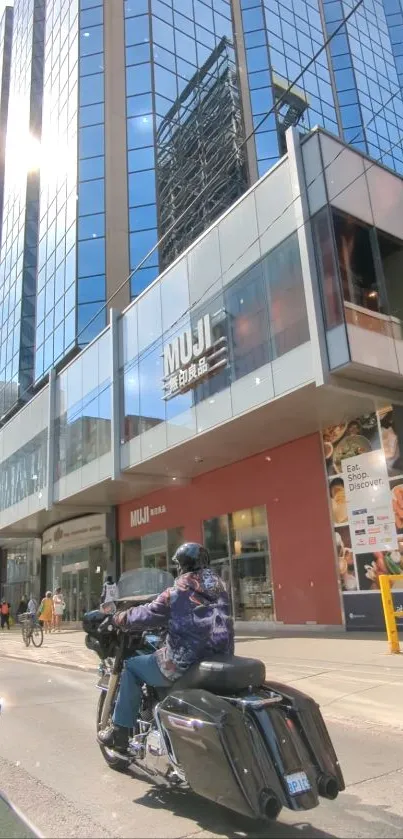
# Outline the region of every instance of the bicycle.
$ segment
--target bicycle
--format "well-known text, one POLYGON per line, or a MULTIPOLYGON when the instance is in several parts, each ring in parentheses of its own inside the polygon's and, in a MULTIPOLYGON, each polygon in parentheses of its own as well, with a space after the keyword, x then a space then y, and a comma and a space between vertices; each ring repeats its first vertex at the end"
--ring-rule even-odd
POLYGON ((22 631, 22 638, 26 647, 29 647, 31 640, 34 646, 39 648, 43 642, 43 629, 41 624, 35 615, 28 612, 20 615, 20 620, 22 631))

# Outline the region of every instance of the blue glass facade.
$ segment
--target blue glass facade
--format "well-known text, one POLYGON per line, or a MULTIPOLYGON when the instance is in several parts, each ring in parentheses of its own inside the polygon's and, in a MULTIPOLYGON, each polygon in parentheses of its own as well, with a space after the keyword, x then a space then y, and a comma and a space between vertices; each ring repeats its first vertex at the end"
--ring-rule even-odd
POLYGON ((13 8, 10 6, 6 6, 0 24, 0 234, 2 227, 2 223, 4 192, 4 176, 5 148, 7 132, 8 112, 10 82, 11 60, 13 21, 13 8))
MULTIPOLYGON (((243 26, 251 104, 254 128, 260 123, 263 115, 270 109, 323 45, 325 38, 321 14, 320 0, 294 0, 290 3, 283 4, 277 0, 241 0, 243 26)), ((266 172, 284 151, 284 131, 295 119, 294 115, 300 114, 299 123, 302 130, 308 130, 319 123, 333 133, 338 133, 337 115, 327 54, 324 50, 308 71, 306 71, 292 92, 293 96, 287 95, 257 131, 255 140, 259 174, 266 172)))
POLYGON ((216 182, 219 170, 240 148, 244 136, 235 57, 231 4, 228 0, 190 0, 185 4, 169 0, 125 0, 125 27, 130 262, 132 270, 165 233, 177 222, 196 195, 200 195, 200 203, 193 214, 190 209, 185 224, 175 229, 166 247, 153 254, 131 280, 131 297, 137 296, 157 275, 177 255, 249 186, 243 159, 236 172, 230 172, 225 181, 230 189, 209 197, 209 207, 201 191, 209 180, 216 182), (225 132, 226 118, 231 119, 231 132, 225 132), (214 114, 219 101, 222 105, 218 114, 214 114))
POLYGON ((44 160, 42 168, 41 186, 36 334, 35 380, 39 379, 73 349, 77 343, 81 346, 91 340, 105 326, 105 310, 93 320, 105 300, 105 200, 104 177, 104 79, 103 56, 103 2, 95 0, 57 0, 47 4, 43 131, 44 160), (51 150, 57 147, 57 158, 51 150))
POLYGON ((105 327, 109 297, 131 270, 129 299, 138 296, 174 259, 284 153, 286 128, 295 124, 303 133, 318 124, 395 170, 403 172, 403 154, 399 129, 403 114, 403 0, 366 0, 346 24, 342 21, 353 9, 354 0, 171 0, 116 0, 116 13, 122 21, 119 57, 106 0, 16 0, 8 127, 10 138, 6 159, 0 273, 0 417, 45 378, 51 367, 62 364, 74 351, 90 342, 105 327), (112 239, 106 236, 115 207, 107 198, 116 154, 123 160, 127 195, 122 196, 127 220, 118 230, 130 253, 118 277, 113 277, 112 239), (120 89, 124 113, 118 115, 127 130, 105 126, 105 112, 114 115, 110 91, 120 89), (243 142, 252 129, 256 132, 250 144, 243 142), (27 170, 16 162, 29 157, 27 170), (289 92, 287 88, 301 74, 299 81, 289 92), (124 68, 118 66, 124 52, 124 68))
POLYGON ((32 379, 35 344, 35 297, 36 293, 39 180, 39 153, 41 134, 45 0, 21 0, 15 5, 8 127, 7 135, 1 256, 0 261, 0 416, 7 412, 20 398, 26 398, 32 379))

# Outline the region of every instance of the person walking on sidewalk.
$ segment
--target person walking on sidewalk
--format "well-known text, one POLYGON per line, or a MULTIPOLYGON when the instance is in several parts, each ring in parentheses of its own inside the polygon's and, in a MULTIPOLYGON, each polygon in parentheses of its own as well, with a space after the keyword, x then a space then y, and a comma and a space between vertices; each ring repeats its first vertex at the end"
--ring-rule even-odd
POLYGON ((65 604, 62 592, 62 588, 58 587, 55 592, 53 596, 53 604, 54 626, 54 632, 60 632, 60 626, 65 607, 65 604))
POLYGON ((50 633, 52 628, 53 616, 53 604, 52 595, 51 591, 47 591, 45 596, 42 600, 39 608, 38 615, 40 621, 43 625, 45 633, 50 633))
POLYGON ((32 593, 29 600, 27 610, 30 616, 31 624, 33 626, 34 626, 36 619, 37 607, 37 603, 33 595, 32 593))
POLYGON ((108 575, 104 583, 101 596, 101 604, 106 604, 114 602, 118 596, 117 586, 113 581, 113 577, 110 575, 108 575))
POLYGON ((17 618, 22 614, 26 613, 28 609, 28 606, 27 599, 26 595, 23 595, 20 601, 19 605, 17 609, 17 618))
POLYGON ((10 617, 10 605, 4 598, 1 603, 0 612, 1 610, 1 629, 4 629, 5 624, 7 627, 10 631, 10 625, 9 621, 10 617))

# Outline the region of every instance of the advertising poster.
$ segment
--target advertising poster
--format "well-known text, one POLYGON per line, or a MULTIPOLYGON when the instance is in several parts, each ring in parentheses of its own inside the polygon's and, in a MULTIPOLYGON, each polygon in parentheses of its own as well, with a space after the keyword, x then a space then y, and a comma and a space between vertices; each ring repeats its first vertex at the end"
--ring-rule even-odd
POLYGON ((352 548, 355 554, 368 553, 368 551, 388 551, 397 550, 398 546, 390 486, 384 453, 380 450, 347 458, 342 461, 342 471, 344 482, 347 512, 350 529, 352 548))
POLYGON ((403 574, 403 446, 398 443, 403 440, 403 409, 389 407, 377 413, 366 414, 328 427, 323 431, 323 443, 341 586, 345 599, 345 610, 348 624, 355 625, 356 621, 364 625, 367 618, 372 627, 375 619, 379 627, 383 625, 380 608, 368 609, 361 606, 357 612, 357 598, 365 598, 367 594, 380 591, 379 578, 381 574, 403 574))

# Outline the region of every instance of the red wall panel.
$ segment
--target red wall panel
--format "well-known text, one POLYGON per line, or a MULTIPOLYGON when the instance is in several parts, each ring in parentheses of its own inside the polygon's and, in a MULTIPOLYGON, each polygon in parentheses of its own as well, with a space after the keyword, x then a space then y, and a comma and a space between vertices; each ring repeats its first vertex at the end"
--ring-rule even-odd
POLYGON ((136 538, 150 532, 184 525, 186 539, 200 541, 202 537, 202 520, 253 506, 266 505, 267 512, 276 616, 277 620, 289 624, 301 624, 311 620, 321 624, 338 624, 342 623, 332 532, 329 515, 328 500, 320 437, 316 434, 298 440, 196 478, 188 486, 165 489, 120 506, 118 517, 119 537, 121 541, 136 538), (148 524, 133 528, 130 524, 130 512, 146 506, 153 507, 166 506, 166 513, 153 516, 148 524))

